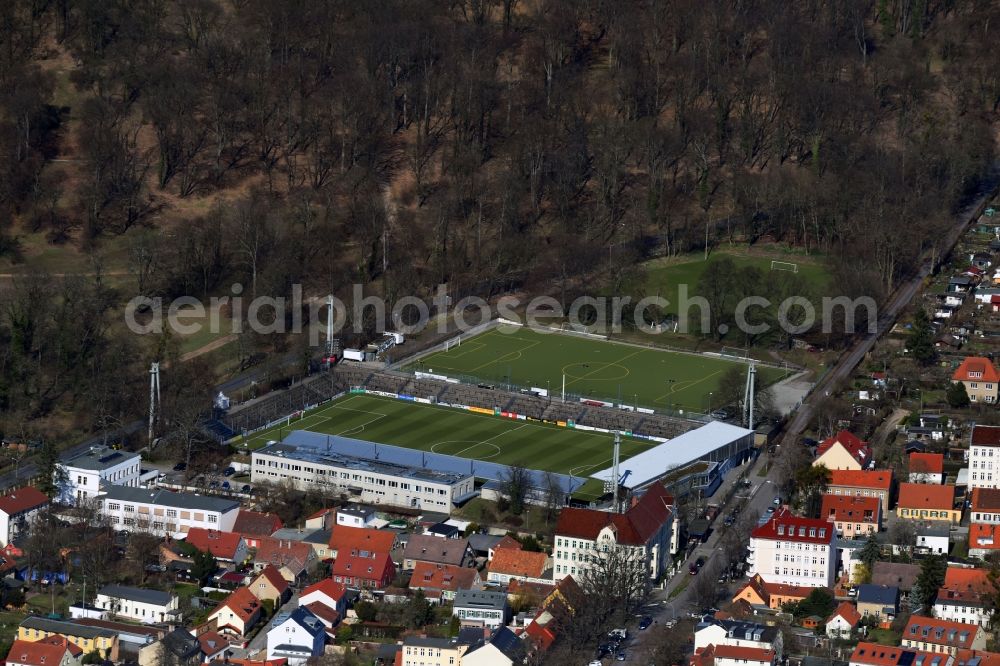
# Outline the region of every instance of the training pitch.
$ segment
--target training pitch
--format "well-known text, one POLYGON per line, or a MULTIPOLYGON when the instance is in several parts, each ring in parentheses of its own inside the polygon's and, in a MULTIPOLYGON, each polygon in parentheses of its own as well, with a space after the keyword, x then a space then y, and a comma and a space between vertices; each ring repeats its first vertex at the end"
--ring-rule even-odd
MULTIPOLYGON (((518 420, 363 394, 353 394, 294 418, 287 424, 257 433, 248 438, 248 447, 258 449, 271 440, 279 440, 294 430, 305 430, 479 460, 580 476, 586 476, 611 466, 612 435, 568 428, 537 422, 518 420)), ((621 446, 622 460, 654 447, 659 443, 623 437, 621 446)))
MULTIPOLYGON (((561 333, 545 333, 524 327, 501 326, 462 341, 460 345, 425 356, 405 367, 410 369, 497 383, 545 389, 556 399, 560 398, 564 374, 566 394, 653 408, 685 409, 700 412, 707 412, 722 406, 719 401, 719 381, 726 370, 735 365, 746 374, 746 363, 690 353, 666 351, 561 333)), ((757 377, 758 387, 770 385, 788 374, 780 368, 758 366, 757 377)))

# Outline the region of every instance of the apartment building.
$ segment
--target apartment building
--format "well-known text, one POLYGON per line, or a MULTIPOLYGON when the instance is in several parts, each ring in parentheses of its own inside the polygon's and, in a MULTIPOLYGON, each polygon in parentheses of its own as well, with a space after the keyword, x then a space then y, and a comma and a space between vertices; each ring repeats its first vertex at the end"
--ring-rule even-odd
POLYGON ((847 539, 864 538, 871 534, 879 531, 881 524, 881 503, 879 498, 871 496, 853 496, 824 494, 822 501, 820 517, 833 524, 839 536, 847 539))
POLYGON ((836 558, 834 550, 835 528, 825 520, 803 518, 793 515, 786 507, 782 507, 766 522, 751 531, 749 562, 751 566, 750 576, 758 575, 767 582, 809 587, 831 587, 834 581, 836 558))
POLYGON ((151 490, 121 486, 112 486, 100 499, 100 509, 116 531, 140 529, 161 536, 183 537, 192 527, 225 532, 231 532, 241 505, 234 500, 191 493, 181 493, 164 490, 151 490))
POLYGON ((1000 488, 1000 426, 989 426, 976 424, 972 430, 968 456, 969 488, 1000 488))
POLYGON ((893 478, 892 470, 831 470, 829 483, 827 485, 826 494, 867 497, 879 497, 881 513, 885 515, 889 508, 889 501, 893 478))
POLYGON ((140 454, 104 447, 94 447, 77 455, 58 462, 57 490, 55 500, 63 504, 74 505, 81 501, 97 497, 101 492, 102 483, 106 486, 120 486, 138 488, 140 484, 141 458, 140 454))
POLYGON ((110 614, 148 624, 162 623, 179 617, 179 600, 176 595, 155 590, 118 585, 107 585, 100 589, 95 599, 95 606, 107 610, 110 614))
POLYGON ((902 639, 902 647, 928 652, 955 655, 960 650, 983 650, 986 646, 986 631, 978 625, 949 621, 943 619, 912 615, 903 632, 902 639))
POLYGON ((50 503, 48 496, 31 486, 25 486, 0 497, 0 547, 5 547, 21 532, 27 529, 34 517, 45 507, 50 503))

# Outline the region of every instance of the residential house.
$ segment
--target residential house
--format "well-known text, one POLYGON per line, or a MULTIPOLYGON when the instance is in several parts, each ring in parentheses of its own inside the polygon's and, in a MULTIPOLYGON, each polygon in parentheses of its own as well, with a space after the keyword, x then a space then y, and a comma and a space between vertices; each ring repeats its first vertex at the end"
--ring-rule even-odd
POLYGON ((488 562, 492 560, 494 552, 500 542, 508 540, 514 542, 519 549, 521 544, 508 536, 504 536, 475 533, 468 536, 470 547, 477 558, 483 558, 488 562))
POLYGON ((242 638, 262 619, 262 607, 259 601, 247 587, 242 587, 237 589, 218 605, 207 618, 209 622, 214 621, 216 630, 223 634, 227 634, 242 638))
POLYGON ((396 568, 389 554, 385 552, 378 552, 365 555, 361 554, 354 555, 348 554, 338 555, 331 568, 331 575, 334 581, 352 587, 373 590, 382 590, 390 584, 396 573, 396 568))
POLYGON ((300 607, 308 609, 314 615, 318 618, 323 625, 328 638, 333 641, 336 636, 336 631, 342 619, 342 615, 332 608, 318 602, 313 602, 308 604, 300 604, 300 607))
POLYGON ((893 586, 899 588, 902 594, 909 594, 920 572, 920 566, 914 564, 882 562, 876 562, 871 573, 871 583, 878 585, 893 586))
POLYGON ((991 614, 989 599, 993 589, 986 569, 970 569, 955 567, 947 567, 944 584, 938 591, 934 606, 934 616, 946 620, 967 624, 975 624, 985 628, 988 626, 991 614))
POLYGON ((881 526, 881 501, 875 496, 853 496, 825 494, 822 499, 820 517, 834 524, 838 535, 844 538, 864 538, 873 533, 878 532, 881 526))
POLYGON ((776 656, 773 650, 768 650, 757 648, 722 645, 718 646, 713 645, 706 649, 712 655, 712 663, 716 666, 771 666, 776 663, 776 656))
POLYGON ((827 485, 826 494, 868 497, 878 497, 881 504, 881 511, 884 516, 889 507, 890 492, 892 487, 892 470, 830 470, 830 482, 827 485))
POLYGON ((481 625, 492 628, 496 628, 505 625, 509 619, 510 611, 505 593, 494 591, 472 590, 460 589, 456 593, 453 603, 453 615, 458 617, 463 624, 481 625))
POLYGON ((780 609, 785 603, 796 603, 808 597, 815 588, 803 586, 788 585, 777 583, 769 583, 758 574, 754 574, 733 598, 733 601, 744 600, 752 606, 764 607, 772 609, 780 609))
POLYGON ((694 637, 694 646, 695 652, 713 645, 717 647, 722 646, 751 648, 774 651, 776 658, 781 659, 783 652, 783 638, 780 631, 775 627, 750 622, 712 619, 696 627, 694 637))
POLYGON ((268 564, 252 579, 248 587, 257 599, 261 601, 270 600, 273 604, 273 608, 277 609, 287 600, 290 594, 290 586, 288 581, 282 576, 280 571, 273 564, 268 564))
POLYGON ((231 531, 247 536, 265 537, 270 536, 275 532, 283 527, 280 517, 272 513, 268 513, 251 511, 241 508, 236 518, 231 531))
POLYGON ((944 456, 940 453, 910 453, 908 460, 909 473, 908 480, 911 483, 940 484, 944 483, 944 456))
POLYGON ((308 569, 315 561, 315 552, 310 545, 302 542, 270 537, 262 537, 256 540, 256 546, 250 554, 255 570, 260 571, 269 565, 275 567, 286 581, 290 583, 295 583, 308 573, 308 569))
POLYGON ((511 666, 522 663, 525 651, 524 641, 519 636, 506 627, 501 627, 493 633, 489 640, 477 647, 473 646, 462 658, 461 662, 462 666, 511 666))
POLYGON ((916 653, 911 650, 862 641, 858 643, 850 658, 849 666, 915 666, 916 653))
MULTIPOLYGON (((180 666, 193 666, 203 663, 205 655, 201 652, 201 643, 199 639, 184 628, 178 628, 163 636, 160 640, 148 643, 139 650, 138 659, 139 666, 161 666, 165 664, 180 666)), ((210 631, 205 633, 217 635, 217 632, 210 631)))
POLYGON ((781 507, 769 520, 752 530, 749 548, 750 576, 759 575, 768 582, 810 587, 833 587, 836 558, 833 547, 835 529, 826 521, 794 516, 786 507, 781 507))
POLYGON ((468 645, 451 639, 419 636, 407 636, 403 641, 396 663, 399 666, 455 666, 463 664, 462 658, 469 649, 468 645))
POLYGON ((973 523, 1000 524, 1000 489, 979 487, 971 489, 970 502, 969 508, 970 520, 973 523))
POLYGON ((952 382, 961 382, 964 386, 971 402, 976 403, 996 404, 1000 389, 1000 376, 990 359, 983 357, 966 357, 952 375, 952 382))
POLYGON ((335 525, 361 528, 374 527, 378 521, 377 512, 373 507, 357 504, 349 504, 339 507, 336 511, 335 525))
POLYGON ((326 628, 322 621, 306 608, 301 606, 289 612, 282 612, 275 617, 267 634, 267 659, 285 658, 290 666, 298 666, 306 663, 309 658, 323 655, 326 638, 326 628))
POLYGON ((45 618, 38 616, 29 616, 22 621, 18 627, 17 639, 27 641, 34 642, 54 636, 62 637, 82 650, 84 654, 96 652, 102 657, 117 661, 119 652, 119 638, 115 632, 104 628, 86 626, 79 623, 45 618))
POLYGON ((550 581, 552 577, 550 558, 544 552, 532 552, 505 548, 496 551, 493 559, 488 566, 487 581, 505 585, 514 580, 537 582, 550 581))
POLYGON ((0 498, 0 547, 5 547, 29 527, 35 516, 50 503, 48 496, 31 486, 25 486, 12 491, 0 498))
POLYGON ((899 518, 905 519, 927 521, 945 521, 957 525, 961 520, 962 508, 955 508, 955 486, 949 485, 942 485, 938 486, 922 484, 900 483, 896 511, 899 518))
POLYGON ((57 485, 55 500, 63 504, 74 504, 97 497, 102 492, 102 484, 131 487, 137 489, 140 484, 140 473, 141 455, 134 453, 101 446, 91 448, 78 454, 58 461, 58 476, 54 478, 57 485))
POLYGON ((827 618, 825 632, 828 637, 832 638, 849 639, 852 633, 859 623, 862 617, 853 604, 847 601, 843 601, 839 605, 831 616, 827 618))
POLYGON ((153 490, 115 485, 109 488, 106 494, 99 497, 101 513, 108 519, 113 529, 130 531, 138 528, 159 536, 169 535, 180 538, 192 529, 197 527, 225 532, 232 531, 240 506, 239 502, 234 500, 191 493, 177 493, 166 490, 153 490))
POLYGON ((900 595, 899 589, 893 586, 886 586, 870 584, 862 584, 857 587, 857 611, 864 617, 874 617, 881 623, 891 623, 898 612, 900 595))
POLYGON ((975 650, 959 650, 955 657, 955 662, 954 666, 1000 666, 1000 653, 975 650))
POLYGON ((851 470, 858 471, 866 469, 871 461, 871 452, 867 444, 848 431, 840 431, 835 435, 823 441, 816 449, 816 457, 812 464, 816 466, 822 465, 831 470, 851 470))
POLYGON ((389 553, 396 547, 397 537, 394 531, 337 525, 333 528, 329 542, 330 555, 335 558, 342 552, 354 555, 363 555, 373 553, 389 553))
POLYGON ((902 634, 902 645, 907 648, 929 652, 955 655, 959 649, 983 650, 986 646, 986 631, 978 625, 955 622, 942 619, 912 615, 902 634))
POLYGON ((305 588, 299 596, 299 605, 306 605, 318 603, 335 610, 342 616, 346 614, 347 608, 347 590, 345 584, 337 582, 330 578, 326 578, 305 588))
POLYGON ((245 540, 240 533, 225 532, 197 527, 192 527, 185 536, 184 541, 200 551, 208 552, 219 562, 225 564, 242 564, 248 559, 249 551, 245 540))
POLYGON ((107 610, 110 614, 148 624, 162 623, 179 618, 179 600, 177 596, 167 592, 119 585, 106 585, 99 590, 94 603, 97 607, 107 610))
POLYGON ((307 517, 304 524, 306 528, 313 528, 321 530, 328 530, 332 528, 336 521, 336 508, 324 508, 319 510, 307 517))
POLYGON ((225 660, 228 656, 230 652, 230 645, 228 640, 216 631, 207 631, 198 635, 197 639, 203 663, 207 663, 217 659, 225 660))
POLYGON ((1000 524, 978 523, 971 523, 969 527, 968 542, 968 553, 971 557, 986 558, 990 553, 1000 551, 1000 524))
POLYGON ((474 556, 468 543, 468 539, 443 539, 432 536, 420 534, 410 536, 403 551, 403 570, 413 570, 418 562, 424 562, 446 564, 457 566, 472 566, 474 562, 474 556))
POLYGON ((581 574, 591 566, 597 564, 602 553, 612 548, 625 547, 633 558, 643 562, 651 580, 656 579, 669 568, 676 517, 673 505, 673 497, 661 483, 655 483, 623 513, 618 513, 571 507, 564 508, 560 513, 555 530, 555 538, 553 580, 561 580, 564 576, 581 574))
POLYGON ((991 426, 975 424, 972 429, 968 454, 969 473, 968 484, 969 488, 1000 488, 1000 426, 991 426))
POLYGON ((409 590, 422 590, 429 599, 437 601, 452 601, 459 589, 481 589, 482 582, 478 571, 474 568, 424 562, 418 562, 412 573, 409 583, 409 590))
POLYGON ((949 525, 938 522, 934 523, 919 524, 915 527, 916 535, 916 546, 919 552, 937 554, 943 554, 947 555, 950 549, 950 537, 951 531, 949 525))
POLYGON ((15 640, 7 654, 4 666, 80 666, 83 652, 80 648, 61 636, 51 636, 38 641, 15 640))

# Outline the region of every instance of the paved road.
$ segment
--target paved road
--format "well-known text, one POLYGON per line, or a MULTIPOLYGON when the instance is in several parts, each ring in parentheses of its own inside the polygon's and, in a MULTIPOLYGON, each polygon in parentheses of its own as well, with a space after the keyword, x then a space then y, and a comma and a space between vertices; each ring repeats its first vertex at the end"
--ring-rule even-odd
MULTIPOLYGON (((782 442, 794 442, 805 430, 812 418, 815 407, 833 386, 849 378, 862 359, 873 347, 878 338, 892 327, 901 312, 919 291, 924 281, 933 271, 932 259, 928 256, 914 276, 901 284, 881 309, 877 321, 877 332, 864 334, 847 353, 841 356, 836 366, 821 379, 804 401, 786 427, 782 442)), ((956 215, 953 227, 943 239, 942 246, 938 248, 938 257, 946 256, 950 252, 971 223, 975 220, 980 209, 995 193, 997 173, 995 172, 985 192, 956 215)), ((994 165, 994 170, 1000 169, 1000 165, 994 165)))
MULTIPOLYGON (((666 630, 662 627, 667 621, 686 617, 690 612, 699 610, 693 602, 691 589, 695 582, 688 569, 691 563, 701 557, 705 558, 703 573, 713 573, 714 565, 722 556, 719 544, 725 529, 721 516, 729 511, 723 508, 707 542, 697 547, 688 559, 680 563, 678 573, 668 581, 663 590, 655 590, 644 612, 657 622, 647 631, 635 631, 626 648, 627 661, 635 663, 649 663, 651 644, 655 643, 657 634, 666 630), (671 599, 670 594, 686 582, 688 586, 671 599)), ((772 503, 776 495, 776 487, 772 479, 759 476, 758 473, 766 462, 766 458, 762 455, 754 464, 746 478, 751 479, 748 498, 741 515, 750 515, 756 520, 772 503)), ((727 482, 735 483, 735 472, 727 482)), ((717 492, 721 495, 727 489, 723 487, 717 492)), ((735 496, 730 504, 739 500, 735 496)), ((740 523, 738 518, 733 528, 740 523)))

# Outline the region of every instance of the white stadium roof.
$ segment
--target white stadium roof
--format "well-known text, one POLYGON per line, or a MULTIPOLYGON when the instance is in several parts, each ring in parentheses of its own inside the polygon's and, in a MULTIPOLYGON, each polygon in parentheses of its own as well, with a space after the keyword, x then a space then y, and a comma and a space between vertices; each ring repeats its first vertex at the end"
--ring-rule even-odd
MULTIPOLYGON (((696 429, 683 434, 635 456, 622 461, 619 466, 620 475, 631 472, 626 481, 627 487, 640 487, 666 474, 669 470, 685 466, 692 462, 705 458, 712 452, 748 435, 752 435, 755 431, 719 421, 713 421, 696 429)), ((611 478, 613 469, 609 468, 591 475, 590 477, 606 481, 611 478)))

